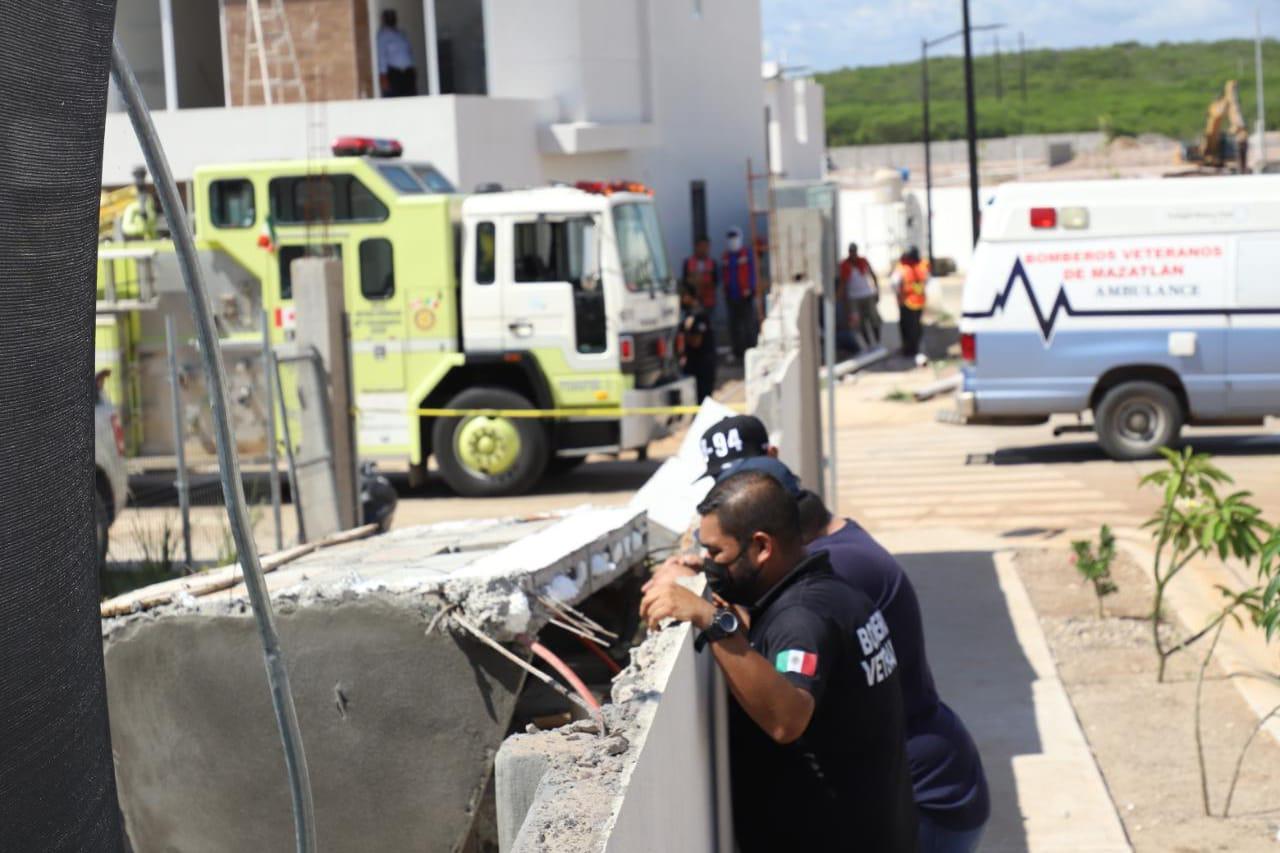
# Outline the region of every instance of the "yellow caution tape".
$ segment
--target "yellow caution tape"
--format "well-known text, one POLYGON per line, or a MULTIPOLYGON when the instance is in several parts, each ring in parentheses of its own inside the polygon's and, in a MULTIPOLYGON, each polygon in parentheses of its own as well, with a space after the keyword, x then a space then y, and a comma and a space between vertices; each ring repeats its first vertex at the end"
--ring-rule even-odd
POLYGON ((574 417, 588 417, 611 418, 646 415, 651 416, 682 415, 696 414, 701 408, 697 405, 677 405, 673 406, 627 407, 600 407, 541 409, 490 409, 474 408, 470 409, 422 408, 415 410, 418 415, 426 417, 469 417, 473 416, 536 419, 554 419, 574 417))

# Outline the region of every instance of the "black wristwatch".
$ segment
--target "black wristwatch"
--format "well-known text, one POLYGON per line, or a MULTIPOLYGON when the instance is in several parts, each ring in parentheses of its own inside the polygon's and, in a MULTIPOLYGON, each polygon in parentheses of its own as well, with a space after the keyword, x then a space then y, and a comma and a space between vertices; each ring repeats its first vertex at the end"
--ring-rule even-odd
POLYGON ((740 625, 740 621, 734 611, 726 608, 717 610, 712 618, 710 626, 705 630, 699 633, 695 640, 695 651, 700 652, 709 643, 724 639, 738 632, 740 625))

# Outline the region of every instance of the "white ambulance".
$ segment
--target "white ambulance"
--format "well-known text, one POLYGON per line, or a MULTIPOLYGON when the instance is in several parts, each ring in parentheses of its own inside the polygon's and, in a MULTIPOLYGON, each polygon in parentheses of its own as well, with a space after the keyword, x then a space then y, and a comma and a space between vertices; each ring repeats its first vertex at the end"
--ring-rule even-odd
POLYGON ((1091 412, 1100 445, 1115 459, 1141 458, 1176 440, 1183 425, 1255 425, 1280 409, 1280 175, 1002 185, 984 211, 980 240, 965 282, 960 330, 964 369, 958 405, 970 423, 1024 423, 1054 414, 1091 412))

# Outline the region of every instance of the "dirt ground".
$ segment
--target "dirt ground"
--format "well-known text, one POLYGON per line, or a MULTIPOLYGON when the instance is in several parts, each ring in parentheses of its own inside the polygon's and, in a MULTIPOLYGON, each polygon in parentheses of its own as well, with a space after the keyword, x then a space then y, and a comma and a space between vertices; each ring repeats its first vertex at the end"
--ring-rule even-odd
MULTIPOLYGON (((1098 620, 1092 589, 1080 580, 1065 549, 1023 551, 1017 555, 1016 566, 1040 618, 1059 671, 1134 848, 1155 853, 1190 853, 1194 851, 1276 851, 1280 846, 1280 746, 1265 733, 1256 738, 1246 758, 1229 819, 1204 817, 1194 741, 1194 698, 1196 674, 1207 645, 1199 644, 1172 659, 1163 684, 1157 684, 1148 613, 1152 588, 1148 571, 1123 552, 1111 569, 1120 591, 1106 599, 1106 619, 1098 620)), ((1205 686, 1203 714, 1211 803, 1214 814, 1220 816, 1237 755, 1258 720, 1224 673, 1215 665, 1205 686)), ((1165 626, 1172 636, 1183 627, 1165 626)))

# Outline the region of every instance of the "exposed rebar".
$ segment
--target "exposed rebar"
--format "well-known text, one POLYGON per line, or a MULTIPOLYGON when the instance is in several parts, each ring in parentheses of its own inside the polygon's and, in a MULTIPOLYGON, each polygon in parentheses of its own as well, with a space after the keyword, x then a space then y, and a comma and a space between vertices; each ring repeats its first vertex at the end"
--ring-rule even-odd
POLYGON ((165 213, 190 301, 212 406, 219 471, 231 529, 263 649, 270 692, 283 747, 291 794, 297 851, 305 853, 316 850, 313 804, 304 750, 286 666, 273 617, 270 599, 257 553, 243 489, 235 443, 228 415, 228 396, 213 314, 201 275, 192 234, 177 187, 137 81, 117 36, 112 44, 112 73, 124 102, 165 213))

